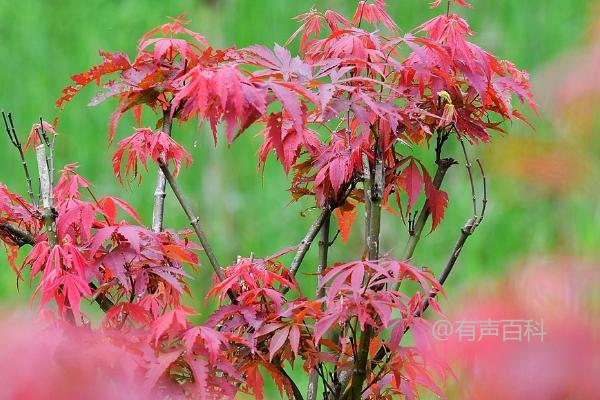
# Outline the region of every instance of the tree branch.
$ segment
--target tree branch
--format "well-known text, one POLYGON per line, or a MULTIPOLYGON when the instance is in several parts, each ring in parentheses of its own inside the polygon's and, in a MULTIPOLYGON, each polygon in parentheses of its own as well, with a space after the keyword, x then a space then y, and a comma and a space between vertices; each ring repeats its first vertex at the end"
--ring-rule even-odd
MULTIPOLYGON (((56 221, 57 214, 53 204, 52 185, 52 178, 49 171, 49 165, 53 164, 52 159, 52 151, 51 147, 49 159, 46 153, 46 144, 42 143, 36 147, 36 153, 39 177, 40 179, 40 193, 42 198, 43 212, 42 216, 46 228, 48 244, 52 247, 58 245, 58 239, 56 221)), ((73 311, 67 308, 66 319, 71 323, 75 325, 76 323, 73 311)), ((64 305, 70 306, 67 298, 64 305)))
MULTIPOLYGON (((445 266, 438 280, 439 284, 443 285, 451 272, 467 239, 473 234, 475 226, 473 218, 469 218, 461 230, 459 237, 445 266)), ((416 317, 420 317, 428 308, 430 304, 430 300, 436 297, 437 291, 433 290, 429 295, 424 302, 422 312, 418 311, 413 315, 416 317)), ((408 329, 408 326, 405 330, 405 333, 408 329)))
MULTIPOLYGON (((483 185, 482 211, 480 216, 476 215, 477 206, 476 205, 476 199, 473 205, 473 214, 465 223, 442 272, 438 280, 441 287, 445 283, 458 259, 459 256, 468 238, 473 234, 475 230, 483 220, 488 201, 487 196, 487 179, 481 161, 477 159, 477 163, 481 173, 483 185)), ((424 312, 429 308, 431 300, 435 298, 438 292, 433 289, 423 304, 422 310, 419 310, 412 315, 416 318, 421 317, 424 312)), ((465 148, 463 144, 463 150, 465 158, 465 163, 469 176, 469 180, 471 187, 471 192, 474 196, 475 190, 473 180, 471 165, 465 148)), ((387 355, 385 347, 381 347, 373 358, 374 362, 380 361, 387 355)), ((403 332, 406 333, 410 328, 408 325, 403 332)))
MULTIPOLYGON (((163 172, 160 168, 157 173, 157 180, 154 195, 154 204, 152 218, 152 230, 155 232, 159 232, 163 230, 164 208, 166 193, 166 179, 163 172)), ((168 109, 163 111, 163 126, 162 131, 169 136, 171 136, 172 124, 172 120, 170 108, 166 108, 168 109)))
MULTIPOLYGON (((423 206, 409 238, 405 246, 402 257, 402 260, 406 261, 411 259, 414 253, 416 247, 419 241, 426 222, 430 215, 430 211, 426 202, 423 206)), ((442 183, 449 168, 457 162, 453 159, 447 158, 437 160, 437 168, 435 176, 434 175, 433 185, 436 189, 440 189, 442 183)))
MULTIPOLYGON (((473 199, 473 215, 466 222, 462 229, 449 258, 438 280, 441 286, 444 284, 452 270, 467 240, 474 232, 484 218, 488 200, 487 197, 487 179, 482 165, 479 159, 476 160, 482 176, 483 188, 482 210, 480 216, 476 215, 477 210, 475 190, 471 165, 464 143, 461 141, 470 182, 473 199)), ((433 290, 426 299, 423 305, 423 312, 417 312, 414 317, 420 317, 425 310, 429 307, 430 301, 436 297, 437 291, 433 290)))
POLYGON ((29 198, 34 207, 37 207, 37 203, 33 192, 31 176, 30 175, 27 163, 25 159, 22 146, 20 141, 17 135, 12 116, 13 115, 9 112, 7 116, 3 110, 2 115, 5 125, 5 129, 10 140, 13 145, 17 150, 19 154, 24 171, 27 184, 29 198))
MULTIPOLYGON (((163 160, 159 158, 158 164, 181 206, 194 230, 213 269, 220 281, 224 280, 222 269, 202 228, 199 217, 196 216, 189 202, 181 190, 172 174, 163 160)), ((228 295, 233 303, 237 304, 237 299, 235 295, 232 291, 228 291, 228 295)))
POLYGON ((371 210, 370 198, 367 194, 371 189, 371 173, 370 166, 367 154, 362 154, 363 180, 363 187, 365 195, 364 198, 365 210, 365 214, 364 218, 365 222, 364 235, 364 244, 365 246, 364 253, 367 253, 368 251, 367 245, 369 241, 368 237, 370 232, 370 221, 369 217, 371 210))
POLYGON ((26 231, 20 228, 5 222, 0 222, 0 231, 10 238, 16 246, 21 247, 25 245, 35 246, 35 239, 33 235, 26 231))
MULTIPOLYGON (((381 213, 381 203, 385 182, 385 172, 383 164, 383 158, 380 142, 376 139, 375 148, 375 156, 374 167, 371 175, 365 181, 366 196, 369 204, 366 214, 366 225, 368 229, 366 244, 369 260, 379 260, 379 254, 381 213)), ((349 394, 353 400, 360 400, 361 398, 363 385, 366 378, 370 344, 375 331, 371 325, 367 325, 361 336, 358 351, 355 359, 354 370, 352 376, 352 383, 350 389, 350 393, 346 393, 343 397, 349 394)))
POLYGON ((331 207, 327 206, 321 210, 321 212, 313 224, 312 224, 304 238, 300 243, 297 250, 296 254, 290 266, 290 272, 295 275, 297 272, 306 254, 310 248, 316 236, 319 232, 327 219, 329 219, 332 211, 331 207))
MULTIPOLYGON (((325 288, 320 288, 323 271, 327 268, 328 262, 328 253, 330 245, 330 239, 329 241, 331 215, 329 214, 325 219, 320 232, 319 251, 319 263, 317 269, 317 299, 323 298, 326 294, 325 288)), ((308 391, 307 400, 317 400, 319 377, 318 371, 319 365, 317 365, 314 370, 311 371, 309 378, 308 391)), ((320 351, 320 344, 319 349, 320 351)))
MULTIPOLYGON (((34 246, 36 243, 34 236, 22 229, 8 223, 2 222, 0 225, 0 231, 9 236, 12 241, 19 247, 27 245, 34 246)), ((94 301, 98 304, 103 311, 106 312, 112 308, 114 304, 104 293, 97 293, 94 297, 94 301)), ((95 292, 99 289, 93 282, 89 282, 89 286, 92 291, 95 292)))
POLYGON ((282 366, 279 366, 280 373, 287 379, 291 386, 294 397, 295 400, 303 400, 303 398, 302 394, 297 385, 285 370, 282 366))
POLYGON ((52 248, 57 245, 58 241, 56 225, 56 210, 54 209, 52 192, 51 179, 48 167, 48 160, 46 154, 46 145, 42 143, 36 147, 36 153, 38 169, 41 187, 41 192, 43 211, 42 217, 45 224, 48 237, 48 242, 52 248))
POLYGON ((114 304, 104 293, 98 292, 98 287, 92 282, 91 281, 88 285, 92 291, 93 292, 97 292, 93 297, 94 301, 98 304, 102 311, 106 313, 107 312, 114 306, 114 304))

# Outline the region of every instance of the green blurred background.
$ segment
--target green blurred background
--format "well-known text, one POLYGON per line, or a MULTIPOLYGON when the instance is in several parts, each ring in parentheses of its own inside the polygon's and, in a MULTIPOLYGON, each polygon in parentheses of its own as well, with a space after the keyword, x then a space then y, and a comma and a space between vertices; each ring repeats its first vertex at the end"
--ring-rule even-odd
MULTIPOLYGON (((574 53, 584 59, 598 38, 592 29, 598 8, 592 0, 549 1, 543 0, 512 0, 494 1, 472 0, 475 8, 457 10, 469 21, 476 34, 473 42, 531 72, 542 116, 538 118, 528 113, 536 130, 519 123, 509 127, 510 139, 497 136, 489 147, 471 150, 484 160, 489 180, 489 206, 487 218, 467 244, 448 284, 450 305, 454 292, 503 276, 515 262, 545 255, 563 255, 594 259, 599 242, 600 205, 597 186, 599 141, 594 138, 598 128, 598 98, 587 94, 573 104, 557 106, 565 69, 577 69, 574 53)), ((23 138, 40 115, 50 122, 57 113, 54 103, 71 76, 99 62, 97 50, 126 51, 133 59, 138 38, 151 28, 166 21, 166 17, 185 13, 192 29, 201 33, 215 46, 284 43, 298 25, 291 18, 313 6, 340 10, 350 17, 357 2, 349 0, 208 0, 184 1, 102 0, 12 1, 0 0, 0 107, 13 113, 18 130, 23 138)), ((270 159, 263 177, 256 169, 257 152, 262 139, 253 132, 246 133, 229 149, 222 141, 215 147, 206 128, 190 123, 173 129, 176 139, 188 146, 195 162, 181 174, 181 184, 201 217, 221 263, 232 263, 238 255, 268 256, 284 247, 298 243, 316 215, 315 211, 304 212, 311 204, 304 202, 289 204, 289 180, 278 165, 270 159)), ((140 188, 124 189, 117 184, 109 163, 114 148, 107 145, 107 125, 115 103, 111 101, 92 109, 86 105, 96 88, 87 88, 61 114, 57 144, 57 166, 78 161, 81 174, 93 182, 96 195, 111 194, 122 198, 134 205, 149 225, 151 216, 154 170, 146 176, 140 188)), ((451 198, 448 212, 439 229, 422 240, 413 262, 440 271, 470 211, 470 195, 464 167, 453 167, 444 186, 451 198)), ((406 32, 437 13, 423 0, 390 0, 390 13, 406 32)), ((25 184, 16 153, 5 137, 0 143, 0 179, 14 191, 24 192, 25 184)), ((3 257, 0 261, 0 300, 3 304, 26 303, 30 290, 23 284, 15 291, 15 277, 3 257)), ((385 216, 382 249, 397 257, 401 252, 408 232, 398 217, 385 216)), ((360 256, 361 233, 358 224, 346 246, 335 246, 330 259, 349 260, 360 256)), ((209 282, 210 270, 207 263, 195 276, 193 303, 202 309, 204 293, 209 282)), ((185 228, 188 222, 172 197, 167 198, 166 227, 185 228)), ((134 123, 129 115, 119 124, 118 137, 128 136, 134 123)), ((317 257, 313 248, 303 270, 312 273, 317 257)), ((600 80, 597 74, 572 78, 600 80)), ((455 145, 449 155, 462 158, 455 145)))

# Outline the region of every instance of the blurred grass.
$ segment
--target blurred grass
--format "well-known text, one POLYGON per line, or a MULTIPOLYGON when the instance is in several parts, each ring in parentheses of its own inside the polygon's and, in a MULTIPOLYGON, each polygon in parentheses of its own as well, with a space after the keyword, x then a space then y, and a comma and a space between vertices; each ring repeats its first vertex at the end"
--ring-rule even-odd
MULTIPOLYGON (((313 6, 339 9, 349 16, 355 1, 343 0, 318 1, 248 0, 150 2, 141 0, 75 1, 0 0, 0 107, 13 113, 22 138, 41 114, 48 121, 57 114, 54 103, 71 74, 81 72, 100 61, 96 50, 125 51, 133 58, 137 38, 154 26, 185 11, 192 29, 202 33, 216 46, 283 43, 298 26, 291 18, 313 6)), ((221 141, 214 149, 211 136, 202 128, 190 123, 174 129, 175 138, 188 146, 194 159, 192 167, 181 175, 181 183, 202 219, 218 257, 223 264, 232 263, 238 254, 265 256, 299 241, 317 214, 308 210, 306 219, 299 214, 311 205, 307 203, 288 204, 288 179, 272 159, 263 177, 256 169, 257 150, 262 140, 252 132, 245 133, 229 150, 221 141)), ((580 256, 593 256, 598 245, 598 196, 589 189, 558 197, 539 193, 530 185, 502 176, 502 162, 488 165, 490 207, 487 218, 465 248, 455 272, 448 283, 449 291, 501 274, 505 266, 519 259, 561 250, 580 256)), ((458 11, 466 16, 477 35, 474 41, 502 58, 508 58, 532 73, 564 51, 580 43, 592 17, 590 0, 551 2, 543 0, 474 1, 475 9, 458 11)), ((96 195, 113 194, 123 198, 135 206, 146 221, 150 221, 154 172, 147 174, 140 188, 123 189, 116 183, 109 165, 113 149, 107 145, 107 123, 114 104, 110 101, 94 109, 85 106, 95 91, 89 88, 75 98, 61 115, 57 148, 57 166, 78 161, 81 174, 93 182, 96 195)), ((451 196, 448 214, 439 229, 423 240, 415 255, 415 263, 440 271, 470 210, 470 196, 464 167, 453 167, 444 186, 451 196)), ((423 0, 389 1, 392 15, 403 29, 409 30, 435 14, 423 0)), ((24 192, 25 183, 14 152, 5 139, 0 146, 0 180, 14 190, 24 192)), ((406 229, 398 218, 387 217, 383 226, 383 250, 399 256, 406 237, 406 229)), ((28 290, 21 284, 21 293, 15 292, 15 279, 6 262, 0 259, 0 302, 26 303, 28 290)), ((331 259, 347 260, 361 256, 360 232, 357 226, 347 246, 333 248, 331 259)), ((521 135, 554 136, 554 126, 546 120, 533 118, 535 133, 518 123, 510 130, 521 135)), ((184 229, 188 224, 173 198, 168 197, 165 226, 184 229)), ((201 306, 210 275, 207 264, 196 275, 194 304, 201 306)), ((118 137, 129 135, 134 122, 127 116, 119 126, 118 137)), ((307 258, 304 271, 313 272, 316 258, 314 250, 307 258)), ((455 145, 450 151, 455 158, 462 159, 455 145)), ((152 117, 147 113, 144 120, 150 125, 152 117)))

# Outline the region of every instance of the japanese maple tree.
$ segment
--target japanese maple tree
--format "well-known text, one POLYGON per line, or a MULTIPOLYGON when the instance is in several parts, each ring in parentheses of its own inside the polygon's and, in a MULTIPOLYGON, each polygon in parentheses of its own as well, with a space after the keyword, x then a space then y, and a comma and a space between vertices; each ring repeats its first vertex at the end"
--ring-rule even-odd
POLYGON ((467 145, 489 143, 492 130, 503 132, 504 122, 524 117, 512 105, 514 97, 535 109, 527 74, 468 41, 473 34, 465 20, 450 10, 456 6, 471 7, 463 0, 448 1, 445 12, 407 33, 401 33, 382 0, 358 2, 354 17, 313 9, 297 17, 302 24, 286 44, 300 41, 297 56, 284 46, 214 49, 202 36, 186 28, 186 22, 177 17, 142 36, 134 59, 123 53, 100 52, 102 63, 73 78, 56 105, 61 108, 84 87, 94 83, 102 89, 89 105, 116 98, 117 106, 109 122, 109 142, 116 138, 122 114, 132 111, 140 128, 118 142, 112 161, 117 180, 123 184, 142 179, 152 162, 159 167, 150 228, 129 203, 115 197, 96 195, 91 184, 77 173, 76 164, 65 165, 54 182, 55 125, 39 120, 23 148, 10 115, 3 115, 9 137, 21 156, 29 188, 27 198, 0 186, 0 233, 19 280, 28 271, 45 315, 53 309, 58 321, 99 335, 128 354, 130 373, 139 378, 140 390, 159 397, 232 398, 240 391, 264 399, 264 378, 268 375, 288 398, 305 399, 416 398, 422 388, 444 397, 440 386, 449 370, 428 352, 427 325, 421 314, 430 306, 441 314, 436 299, 464 244, 483 218, 487 199, 478 204, 467 145), (223 267, 216 257, 196 213, 176 180, 177 172, 192 161, 187 151, 173 137, 175 124, 191 120, 207 121, 216 143, 222 131, 230 145, 251 126, 259 125, 264 139, 257 161, 262 168, 271 153, 291 177, 292 200, 310 197, 321 212, 299 244, 263 257, 239 257, 235 265, 223 267), (436 278, 430 270, 413 265, 411 259, 422 234, 437 229, 450 201, 441 186, 448 169, 457 162, 443 153, 449 140, 460 141, 470 180, 464 186, 473 193, 473 213, 462 228, 446 265, 436 278), (182 305, 182 296, 190 294, 185 266, 199 268, 198 251, 205 252, 216 278, 207 296, 219 300, 219 308, 201 324, 192 324, 188 318, 195 311, 182 305), (341 263, 328 259, 328 249, 336 242, 335 223, 344 243, 364 208, 364 248, 346 250, 355 255, 355 261, 341 263), (379 246, 382 210, 407 225, 407 241, 403 253, 395 256, 379 246), (163 217, 167 183, 189 220, 194 231, 164 229, 163 217), (85 301, 94 300, 106 314, 97 328, 79 307, 85 301), (40 183, 39 197, 34 193, 31 175, 23 153, 35 149, 40 183), (318 282, 317 293, 304 293, 295 278, 300 271, 312 274, 318 282), (302 261, 318 236, 319 265, 307 265, 302 261), (435 165, 415 156, 415 147, 430 149, 435 165), (302 368, 309 377, 308 388, 301 388, 294 379, 302 368), (19 247, 32 246, 22 265, 15 263, 19 247), (410 329, 415 340, 410 346, 404 337, 410 329), (403 281, 415 281, 420 289, 410 289, 403 281))

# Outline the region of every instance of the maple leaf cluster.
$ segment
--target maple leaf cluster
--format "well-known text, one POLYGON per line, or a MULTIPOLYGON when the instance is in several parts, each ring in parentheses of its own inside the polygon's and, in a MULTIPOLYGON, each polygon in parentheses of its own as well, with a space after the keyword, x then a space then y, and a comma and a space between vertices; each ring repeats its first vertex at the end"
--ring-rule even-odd
MULTIPOLYGON (((273 153, 287 173, 292 173, 291 197, 314 196, 316 206, 328 211, 335 210, 343 240, 348 240, 359 203, 382 200, 384 208, 395 214, 388 201, 393 194, 402 216, 406 218, 422 196, 432 219, 432 231, 441 223, 449 198, 432 179, 425 162, 413 155, 413 148, 447 140, 451 136, 473 143, 489 142, 491 129, 502 131, 502 122, 524 117, 512 106, 513 96, 535 108, 526 74, 468 41, 472 33, 464 19, 449 13, 433 18, 410 33, 401 34, 382 0, 360 1, 351 20, 333 11, 312 10, 297 17, 303 23, 289 41, 301 36, 298 56, 283 46, 214 49, 179 18, 151 30, 139 40, 137 55, 132 62, 126 54, 101 52, 103 63, 72 77, 74 84, 66 88, 56 105, 62 107, 84 87, 96 82, 103 90, 90 102, 92 106, 113 97, 119 102, 109 124, 109 140, 113 142, 120 117, 131 109, 139 125, 134 134, 118 142, 112 165, 116 178, 123 183, 122 162, 128 179, 141 179, 140 163, 147 172, 148 159, 176 173, 191 162, 190 154, 171 137, 171 124, 197 118, 208 123, 216 143, 220 124, 229 145, 252 125, 262 125, 263 143, 259 151, 259 166, 273 153), (380 199, 358 187, 366 175, 383 169, 380 199), (160 115, 153 128, 143 125, 142 110, 146 107, 160 115)), ((357 330, 373 332, 370 354, 385 354, 370 363, 365 396, 377 399, 397 395, 415 399, 421 386, 442 396, 438 381, 445 379, 445 368, 426 356, 426 323, 420 316, 428 305, 442 313, 431 295, 443 290, 432 274, 403 260, 381 257, 327 265, 319 276, 320 297, 306 297, 284 260, 287 250, 266 258, 243 258, 224 270, 206 296, 217 299, 221 306, 202 324, 192 325, 188 319, 194 312, 182 305, 182 295, 190 294, 184 265, 198 267, 197 246, 189 238, 189 232, 147 230, 134 208, 116 197, 95 197, 90 184, 70 164, 64 168, 53 191, 57 244, 50 243, 40 207, 0 186, 0 233, 19 278, 26 267, 44 310, 53 302, 59 317, 81 327, 92 325, 80 304, 85 300, 96 300, 106 312, 98 333, 127 352, 134 373, 142 376, 145 390, 176 397, 233 398, 238 391, 264 398, 263 371, 272 377, 282 394, 297 398, 296 387, 284 368, 302 362, 305 370, 327 374, 326 367, 335 371, 335 379, 351 374, 357 355, 357 343, 350 339, 357 330), (16 250, 25 244, 34 246, 20 267, 16 266, 16 250), (399 290, 402 281, 415 281, 420 288, 411 292, 399 290), (409 328, 416 339, 414 347, 400 344, 409 328), (126 214, 127 220, 119 220, 118 209, 126 214)), ((38 145, 33 128, 30 142, 38 145)), ((55 132, 41 123, 37 128, 55 132)))
MULTIPOLYGON (((307 195, 316 195, 318 205, 342 204, 350 197, 361 197, 352 189, 363 173, 362 155, 373 163, 375 146, 382 150, 386 171, 386 196, 394 192, 402 214, 407 214, 422 193, 434 210, 433 229, 442 220, 448 197, 430 184, 430 175, 422 163, 420 175, 411 159, 412 146, 428 144, 433 135, 455 135, 473 143, 490 141, 490 129, 504 132, 502 122, 516 118, 526 120, 512 105, 512 95, 535 108, 529 85, 529 76, 508 61, 499 59, 468 40, 473 34, 465 20, 458 15, 448 13, 429 20, 410 33, 401 35, 382 1, 360 1, 352 21, 333 11, 311 11, 298 17, 303 23, 290 40, 301 34, 299 57, 277 44, 273 50, 257 45, 242 49, 215 50, 199 35, 187 29, 179 19, 151 30, 138 43, 138 54, 132 64, 123 53, 101 53, 105 61, 85 73, 73 76, 74 86, 67 87, 56 105, 61 106, 83 87, 93 82, 100 83, 104 90, 90 103, 94 105, 110 97, 119 98, 119 106, 111 118, 110 139, 123 112, 132 109, 140 125, 142 105, 169 112, 169 117, 183 121, 196 117, 208 121, 216 142, 218 124, 224 122, 228 144, 256 122, 265 124, 259 160, 263 165, 271 151, 279 159, 286 173, 293 169, 292 193, 295 199, 307 195), (120 76, 103 84, 101 78, 116 73, 120 76), (323 36, 324 23, 330 32, 323 36), (327 137, 318 133, 329 130, 327 137)), ((115 156, 116 174, 122 153, 133 145, 133 139, 120 142, 120 150, 115 156)), ((136 166, 135 157, 147 158, 138 151, 130 154, 126 171, 136 166)), ((187 153, 178 150, 173 155, 179 166, 187 153)), ((150 140, 148 130, 137 130, 147 135, 137 140, 150 140)), ((457 1, 459 6, 470 6, 467 2, 457 1)))

